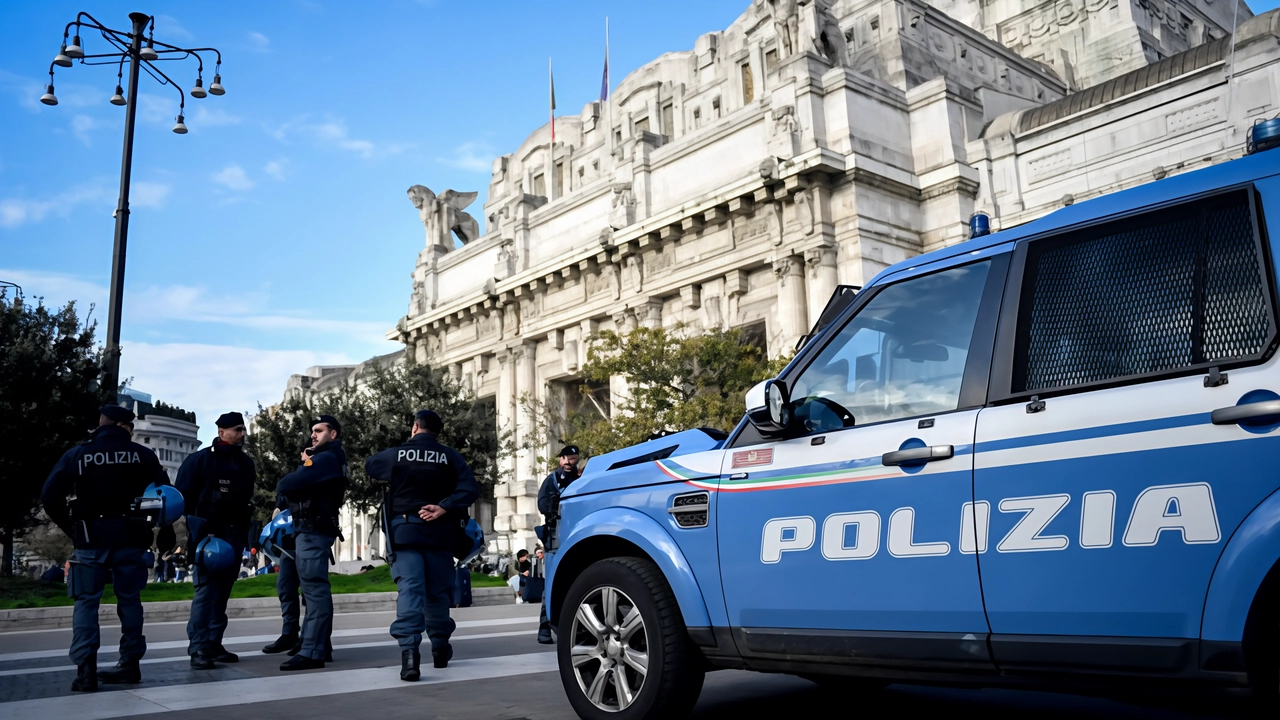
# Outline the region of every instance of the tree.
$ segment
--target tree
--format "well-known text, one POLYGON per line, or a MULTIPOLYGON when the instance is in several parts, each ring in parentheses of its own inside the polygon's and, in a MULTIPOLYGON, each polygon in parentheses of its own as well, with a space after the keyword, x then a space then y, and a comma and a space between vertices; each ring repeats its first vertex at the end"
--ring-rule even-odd
POLYGON ((382 501, 382 486, 364 474, 364 460, 371 455, 406 441, 416 410, 428 408, 438 412, 445 426, 439 441, 460 451, 490 500, 499 473, 498 460, 501 444, 492 410, 481 404, 444 370, 425 365, 409 362, 387 366, 374 364, 365 375, 334 390, 309 400, 295 396, 270 409, 260 409, 253 419, 253 431, 246 440, 246 449, 257 464, 259 481, 254 498, 261 518, 268 519, 275 504, 275 488, 279 479, 298 467, 300 451, 309 443, 310 420, 322 414, 334 415, 342 424, 342 443, 348 455, 350 482, 346 500, 365 512, 382 501))
POLYGON ((74 547, 72 539, 41 513, 38 524, 27 533, 23 539, 23 545, 25 550, 51 565, 60 566, 72 557, 74 547))
POLYGON ((627 377, 628 395, 614 399, 611 411, 592 401, 591 389, 583 383, 584 410, 566 414, 535 399, 521 398, 526 408, 541 424, 541 428, 554 446, 563 443, 577 445, 590 457, 646 441, 655 433, 705 427, 729 430, 745 415, 744 393, 758 382, 776 376, 790 357, 768 360, 763 349, 739 329, 716 329, 704 334, 691 334, 684 325, 673 328, 639 328, 624 334, 606 330, 590 340, 581 373, 584 380, 599 383, 608 381, 614 375, 627 377))
POLYGON ((35 525, 41 487, 52 467, 69 447, 88 438, 86 433, 97 425, 98 407, 112 400, 111 393, 98 387, 102 352, 94 344, 95 323, 80 324, 74 301, 57 310, 47 308, 39 297, 34 307, 0 289, 0 437, 5 438, 0 448, 0 485, 6 489, 5 501, 0 504, 0 541, 5 545, 0 575, 11 576, 13 567, 13 543, 35 525))

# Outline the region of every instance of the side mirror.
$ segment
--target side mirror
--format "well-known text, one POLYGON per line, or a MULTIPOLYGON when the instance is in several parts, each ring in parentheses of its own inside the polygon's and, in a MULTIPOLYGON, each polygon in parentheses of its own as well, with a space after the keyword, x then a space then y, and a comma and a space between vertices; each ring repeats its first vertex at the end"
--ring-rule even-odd
POLYGON ((766 432, 779 432, 786 429, 791 424, 792 418, 789 392, 785 384, 777 380, 770 380, 756 385, 747 393, 746 402, 748 409, 748 420, 757 428, 766 432))

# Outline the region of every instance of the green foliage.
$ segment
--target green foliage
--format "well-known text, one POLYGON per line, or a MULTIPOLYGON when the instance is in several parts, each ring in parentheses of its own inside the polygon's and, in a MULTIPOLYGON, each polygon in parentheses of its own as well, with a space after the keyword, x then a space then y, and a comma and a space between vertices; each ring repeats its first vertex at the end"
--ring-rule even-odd
POLYGON ((739 329, 717 329, 701 335, 689 334, 684 326, 673 328, 639 328, 624 334, 605 330, 589 342, 587 360, 581 371, 584 380, 601 384, 618 375, 628 378, 628 396, 613 399, 611 412, 606 418, 588 401, 589 387, 583 384, 584 410, 561 417, 557 409, 522 398, 522 403, 543 421, 552 444, 571 443, 579 446, 590 457, 646 441, 651 435, 663 431, 678 431, 701 427, 730 430, 745 413, 744 395, 757 382, 776 376, 790 358, 768 360, 764 351, 739 329))
POLYGON ((268 410, 260 407, 245 447, 257 465, 259 481, 254 495, 261 519, 268 519, 275 504, 275 487, 279 479, 299 466, 301 450, 309 443, 310 420, 322 414, 334 415, 342 424, 341 439, 349 460, 350 483, 347 500, 361 510, 369 510, 382 500, 382 486, 364 474, 365 458, 406 441, 416 412, 427 407, 437 412, 445 425, 439 441, 460 451, 488 496, 492 498, 492 488, 498 477, 499 438, 495 416, 488 406, 478 404, 465 388, 442 369, 410 362, 391 365, 376 364, 355 384, 345 384, 308 402, 294 397, 268 410))
MULTIPOLYGON (((81 324, 73 302, 57 310, 45 307, 39 297, 33 307, 0 290, 0 437, 5 438, 0 450, 0 486, 5 487, 5 500, 0 505, 0 541, 9 546, 35 524, 40 490, 52 467, 69 447, 88 438, 86 433, 96 426, 97 409, 112 397, 98 388, 101 354, 94 344, 95 323, 81 324)), ((12 568, 4 566, 2 574, 8 575, 12 568)))
POLYGON ((153 415, 166 417, 196 423, 196 416, 194 412, 185 410, 179 407, 167 404, 162 401, 158 401, 142 414, 147 415, 153 415))

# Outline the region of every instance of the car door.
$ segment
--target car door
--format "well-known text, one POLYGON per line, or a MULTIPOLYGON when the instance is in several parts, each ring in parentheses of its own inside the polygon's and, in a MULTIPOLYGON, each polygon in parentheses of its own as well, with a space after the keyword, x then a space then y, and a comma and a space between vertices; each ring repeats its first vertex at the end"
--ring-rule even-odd
POLYGON ((989 541, 979 560, 996 661, 1002 665, 1114 667, 1129 670, 1175 671, 1193 661, 1208 584, 1225 543, 1241 520, 1280 485, 1275 459, 1280 451, 1276 417, 1251 418, 1247 405, 1280 398, 1280 370, 1270 353, 1276 333, 1274 303, 1251 188, 1239 189, 1023 244, 1015 255, 992 376, 992 394, 1005 398, 978 415, 975 494, 984 521, 977 533, 989 541))
POLYGON ((1004 282, 1006 255, 919 275, 870 290, 844 326, 815 340, 826 345, 783 381, 790 386, 794 429, 772 440, 746 431, 726 452, 718 493, 717 523, 725 604, 739 650, 749 657, 855 658, 869 662, 928 659, 966 664, 986 661, 985 622, 976 562, 961 523, 972 499, 972 441, 977 412, 985 397, 995 311, 1004 282), (911 634, 916 643, 900 642, 911 634))

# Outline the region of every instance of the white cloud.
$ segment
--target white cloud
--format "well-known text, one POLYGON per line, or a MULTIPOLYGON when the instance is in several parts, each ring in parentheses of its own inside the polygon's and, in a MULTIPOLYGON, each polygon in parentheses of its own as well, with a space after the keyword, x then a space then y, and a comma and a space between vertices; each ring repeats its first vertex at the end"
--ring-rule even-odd
POLYGON ((16 198, 7 198, 0 200, 0 227, 17 227, 24 224, 39 222, 52 213, 65 217, 78 205, 105 200, 110 197, 103 182, 77 186, 52 198, 44 199, 16 198))
POLYGON ((88 132, 100 124, 90 116, 82 114, 78 114, 71 120, 71 126, 73 135, 87 146, 91 146, 91 142, 88 132))
POLYGON ((194 35, 180 24, 175 18, 165 15, 155 15, 155 33, 161 41, 172 43, 176 40, 190 41, 195 39, 194 35))
POLYGON ((240 191, 246 191, 252 189, 256 183, 249 178, 244 170, 241 166, 233 164, 216 173, 212 176, 212 180, 233 190, 240 191))
POLYGON ((133 386, 151 394, 154 398, 195 412, 201 428, 200 437, 207 441, 215 435, 213 421, 222 413, 230 411, 256 412, 259 403, 266 406, 280 402, 289 376, 315 365, 353 364, 356 360, 343 353, 300 350, 269 350, 241 347, 188 343, 155 344, 127 341, 122 343, 121 377, 133 377, 133 386))
MULTIPOLYGON (((106 287, 75 276, 61 273, 4 268, 0 268, 0 278, 17 284, 22 287, 26 298, 43 297, 47 306, 60 307, 73 300, 77 302, 78 315, 83 322, 91 304, 95 304, 100 308, 104 308, 108 298, 106 287)), ((100 315, 99 320, 106 316, 100 315)))
POLYGON ((262 33, 254 31, 249 31, 248 36, 249 48, 257 52, 270 52, 270 39, 262 33))
POLYGON ((173 122, 177 115, 179 104, 176 97, 172 98, 143 93, 139 93, 138 100, 138 117, 144 122, 154 124, 168 124, 173 122))
POLYGON ((163 206, 172 188, 168 183, 142 182, 132 182, 130 189, 130 207, 137 207, 158 208, 163 206))
POLYGON ((454 156, 450 158, 437 158, 438 162, 460 169, 475 172, 491 172, 493 160, 496 154, 493 148, 485 143, 473 142, 469 142, 459 145, 454 151, 454 156))
POLYGON ((354 153, 365 159, 397 155, 413 147, 413 143, 378 142, 365 139, 352 137, 344 120, 340 118, 326 117, 323 121, 315 122, 307 115, 302 115, 273 128, 266 128, 267 133, 278 140, 285 141, 299 137, 311 140, 318 145, 336 148, 354 153))
POLYGON ((278 181, 284 181, 288 163, 287 159, 269 161, 263 168, 264 173, 269 176, 278 181))
POLYGON ((243 118, 228 113, 221 108, 210 110, 203 106, 199 106, 193 113, 188 124, 192 129, 240 124, 243 118))

